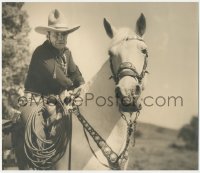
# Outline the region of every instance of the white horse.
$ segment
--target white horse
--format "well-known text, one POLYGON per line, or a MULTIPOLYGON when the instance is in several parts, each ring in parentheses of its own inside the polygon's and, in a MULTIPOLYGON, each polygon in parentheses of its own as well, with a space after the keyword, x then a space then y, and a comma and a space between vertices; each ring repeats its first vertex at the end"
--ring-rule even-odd
MULTIPOLYGON (((75 110, 72 114, 72 128, 67 122, 68 127, 60 130, 63 131, 72 129, 71 146, 68 139, 63 141, 67 144, 66 151, 58 161, 51 169, 64 170, 70 169, 75 170, 87 170, 126 169, 128 162, 128 149, 135 126, 135 122, 141 107, 140 103, 142 90, 144 89, 144 81, 147 63, 147 47, 142 37, 146 28, 146 23, 144 15, 141 14, 136 23, 136 27, 135 31, 128 28, 121 28, 117 29, 104 18, 104 26, 107 34, 112 40, 109 50, 110 58, 103 65, 97 74, 93 78, 91 81, 86 84, 80 95, 78 107, 79 111, 75 110)), ((40 126, 38 123, 34 129, 40 133, 42 125, 40 121, 40 126)), ((27 135, 27 141, 31 140, 30 136, 27 135)), ((39 156, 44 159, 45 154, 39 156)), ((23 149, 20 144, 21 150, 23 149)), ((39 162, 36 158, 36 162, 39 162)), ((23 162, 25 162, 23 157, 23 162)))
MULTIPOLYGON (((90 83, 87 83, 84 90, 81 94, 82 104, 79 108, 80 112, 89 123, 88 125, 84 125, 84 128, 90 132, 86 132, 89 143, 87 142, 86 137, 83 132, 83 120, 80 122, 77 117, 73 115, 72 151, 71 164, 71 169, 76 170, 95 170, 118 169, 126 169, 128 162, 128 141, 131 137, 127 133, 128 124, 135 121, 137 112, 141 109, 140 100, 141 93, 144 88, 144 80, 146 71, 147 59, 147 47, 142 37, 146 28, 145 16, 141 14, 136 23, 136 30, 134 31, 128 28, 121 28, 117 29, 110 24, 105 18, 104 21, 104 26, 107 34, 112 40, 112 41, 109 51, 110 59, 106 61, 100 70, 95 76, 90 83), (112 75, 113 80, 108 79, 112 75), (97 131, 96 135, 91 133, 97 131)), ((68 153, 67 151, 60 161, 56 165, 56 169, 63 170, 68 168, 68 153)))

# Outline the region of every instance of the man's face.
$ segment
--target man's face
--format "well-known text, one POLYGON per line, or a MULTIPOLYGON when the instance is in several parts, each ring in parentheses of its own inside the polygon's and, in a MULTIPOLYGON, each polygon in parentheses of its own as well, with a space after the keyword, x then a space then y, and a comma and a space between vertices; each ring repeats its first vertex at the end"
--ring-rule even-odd
POLYGON ((62 49, 66 46, 67 42, 67 38, 68 34, 63 32, 58 32, 50 31, 50 35, 49 33, 50 40, 53 46, 58 49, 60 50, 62 49))

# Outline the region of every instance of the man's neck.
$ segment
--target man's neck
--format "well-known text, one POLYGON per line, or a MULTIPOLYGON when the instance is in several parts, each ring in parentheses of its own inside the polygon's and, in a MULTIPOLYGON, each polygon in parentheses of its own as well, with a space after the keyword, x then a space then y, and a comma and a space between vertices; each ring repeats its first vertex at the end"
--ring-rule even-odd
POLYGON ((56 49, 59 51, 59 54, 63 54, 65 50, 64 48, 60 49, 56 49))
POLYGON ((66 49, 65 47, 61 49, 57 48, 53 46, 50 40, 48 40, 49 43, 60 55, 63 54, 66 49))

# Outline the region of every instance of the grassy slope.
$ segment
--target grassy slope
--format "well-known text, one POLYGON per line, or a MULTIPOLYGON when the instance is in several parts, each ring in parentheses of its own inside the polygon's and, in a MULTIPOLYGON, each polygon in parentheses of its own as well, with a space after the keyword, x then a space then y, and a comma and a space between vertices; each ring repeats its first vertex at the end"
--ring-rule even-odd
POLYGON ((192 151, 184 149, 176 149, 168 146, 177 140, 177 135, 178 131, 170 129, 164 128, 149 124, 143 123, 138 123, 137 130, 143 134, 141 136, 136 138, 136 146, 133 148, 131 145, 129 151, 129 162, 128 169, 131 170, 193 170, 198 169, 198 151, 192 151))

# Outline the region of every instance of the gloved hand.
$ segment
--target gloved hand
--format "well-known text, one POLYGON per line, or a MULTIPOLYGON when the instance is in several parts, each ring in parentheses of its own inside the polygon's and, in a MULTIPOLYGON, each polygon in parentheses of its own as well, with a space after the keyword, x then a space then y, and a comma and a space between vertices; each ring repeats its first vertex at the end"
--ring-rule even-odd
POLYGON ((60 98, 62 102, 63 103, 64 103, 65 114, 68 115, 71 109, 72 110, 73 109, 72 105, 73 99, 72 100, 73 95, 73 91, 71 90, 67 91, 69 90, 67 90, 63 91, 60 95, 60 98))
POLYGON ((60 98, 63 103, 66 98, 70 98, 73 93, 73 91, 71 90, 67 91, 69 90, 65 90, 60 94, 60 98))
POLYGON ((83 89, 84 85, 83 84, 78 87, 74 89, 73 94, 76 96, 74 97, 78 97, 83 89))

